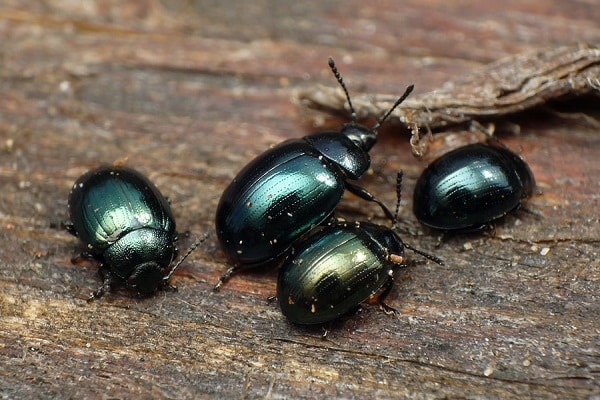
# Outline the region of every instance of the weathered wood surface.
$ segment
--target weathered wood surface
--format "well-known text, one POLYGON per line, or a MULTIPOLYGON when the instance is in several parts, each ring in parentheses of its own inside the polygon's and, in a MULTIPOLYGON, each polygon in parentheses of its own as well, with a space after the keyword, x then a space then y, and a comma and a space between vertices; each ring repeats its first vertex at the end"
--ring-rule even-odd
MULTIPOLYGON (((498 225, 495 237, 473 235, 448 238, 436 249, 437 236, 419 227, 410 211, 413 183, 425 165, 410 156, 407 131, 392 126, 381 130, 381 142, 372 150, 373 172, 361 183, 392 206, 395 171, 405 170, 403 222, 417 236, 404 235, 406 240, 447 260, 446 267, 420 262, 400 272, 389 301, 400 313, 392 318, 373 306, 335 327, 324 341, 319 332, 290 326, 266 297, 275 292, 276 271, 257 271, 236 276, 217 294, 210 288, 228 265, 212 236, 176 273, 177 292, 162 292, 150 299, 138 299, 123 289, 91 305, 84 300, 100 283, 94 264, 72 265, 69 260, 80 249, 76 240, 57 226, 66 219, 66 200, 71 183, 90 167, 121 160, 147 174, 172 201, 179 228, 194 237, 213 229, 213 213, 222 190, 245 163, 271 144, 343 122, 291 104, 292 91, 318 84, 336 86, 325 60, 334 55, 352 93, 399 93, 411 82, 421 94, 503 56, 571 42, 600 43, 600 9, 591 1, 482 2, 478 5, 455 2, 266 2, 135 1, 49 2, 7 0, 0 7, 0 183, 0 393, 5 398, 196 398, 201 397, 276 398, 408 398, 593 398, 600 395, 599 218, 600 134, 591 117, 598 119, 598 98, 591 97, 513 116, 498 123, 519 126, 520 135, 504 134, 501 138, 531 164, 542 192, 527 204, 541 218, 522 212, 498 225)), ((379 210, 348 195, 339 213, 348 218, 379 217, 379 210)), ((183 249, 193 238, 182 238, 183 249)))
MULTIPOLYGON (((426 154, 428 141, 420 140, 424 136, 429 139, 432 132, 461 128, 485 121, 496 121, 504 117, 547 105, 553 102, 591 95, 600 96, 600 48, 583 42, 569 45, 556 46, 528 51, 500 59, 459 78, 447 81, 440 88, 408 98, 395 108, 389 118, 390 124, 396 120, 411 128, 411 148, 416 156, 421 157, 426 154)), ((298 90, 294 97, 296 102, 311 108, 347 115, 351 110, 342 88, 317 86, 298 90)), ((358 116, 364 118, 382 118, 398 100, 398 94, 356 94, 352 99, 352 106, 358 116)))

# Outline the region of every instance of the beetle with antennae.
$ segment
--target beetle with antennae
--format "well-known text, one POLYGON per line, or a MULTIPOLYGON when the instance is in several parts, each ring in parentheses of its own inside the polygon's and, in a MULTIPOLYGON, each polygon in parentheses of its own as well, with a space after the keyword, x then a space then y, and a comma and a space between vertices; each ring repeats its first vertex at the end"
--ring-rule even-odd
POLYGON ((364 302, 371 298, 376 298, 381 307, 388 313, 394 313, 395 309, 383 303, 393 286, 393 270, 404 265, 404 249, 408 249, 443 266, 442 260, 403 242, 395 231, 397 223, 401 196, 402 172, 397 176, 397 205, 391 228, 369 222, 333 222, 312 236, 296 245, 294 253, 287 257, 279 272, 277 291, 277 296, 282 312, 292 323, 302 325, 315 325, 328 323, 338 318, 352 314, 364 302))
POLYGON ((177 251, 175 244, 177 239, 175 220, 168 201, 150 180, 136 170, 120 166, 103 166, 87 172, 76 181, 69 195, 68 205, 71 222, 65 225, 66 230, 79 238, 86 245, 86 252, 73 259, 74 263, 81 257, 97 259, 100 263, 100 273, 103 278, 103 284, 89 297, 88 302, 96 299, 108 292, 114 283, 121 283, 143 295, 150 295, 158 289, 169 285, 168 281, 175 271, 197 246, 205 240, 207 235, 197 240, 177 263, 173 264, 177 251))
POLYGON ((312 134, 299 139, 287 140, 261 154, 243 168, 224 191, 218 204, 215 221, 217 236, 223 251, 234 264, 219 280, 215 287, 216 291, 237 269, 256 267, 274 263, 281 259, 295 241, 329 219, 346 190, 365 200, 378 204, 390 219, 393 215, 385 205, 366 190, 352 181, 359 179, 370 167, 369 152, 376 142, 377 134, 376 130, 389 116, 393 111, 413 91, 413 85, 409 86, 388 112, 371 128, 358 124, 356 114, 347 89, 333 59, 329 58, 329 66, 345 94, 351 111, 351 121, 343 125, 339 131, 325 131, 312 134))

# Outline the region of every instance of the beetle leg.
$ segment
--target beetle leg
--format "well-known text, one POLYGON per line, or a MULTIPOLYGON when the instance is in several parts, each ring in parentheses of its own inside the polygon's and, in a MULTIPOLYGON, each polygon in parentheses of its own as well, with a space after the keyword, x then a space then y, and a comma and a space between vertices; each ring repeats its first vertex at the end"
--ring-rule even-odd
POLYGON ((488 235, 492 238, 495 238, 496 234, 496 224, 493 222, 489 222, 487 225, 486 223, 482 229, 486 231, 488 235))
POLYGON ((446 231, 442 231, 437 237, 437 238, 436 242, 434 246, 437 248, 441 247, 441 245, 445 243, 447 238, 447 233, 446 231))
POLYGON ((174 291, 177 291, 178 289, 179 288, 175 285, 174 285, 167 281, 163 281, 163 288, 166 289, 174 291))
POLYGON ((172 284, 168 282, 164 284, 161 287, 162 290, 167 290, 175 292, 179 291, 178 290, 178 286, 172 284))
POLYGON ((521 203, 515 208, 518 210, 534 217, 535 219, 542 220, 544 219, 544 215, 541 213, 537 211, 535 211, 526 207, 521 203))
POLYGON ((66 230, 66 231, 72 235, 77 237, 77 232, 76 232, 73 224, 69 222, 61 222, 60 224, 62 229, 66 230))
POLYGON ((328 218, 324 224, 323 222, 323 226, 335 226, 340 221, 332 213, 328 218))
POLYGON ((229 280, 234 273, 237 268, 234 266, 235 267, 230 267, 219 279, 218 281, 213 288, 213 291, 219 291, 222 285, 229 280))
POLYGON ((365 200, 377 203, 381 207, 385 214, 387 218, 393 221, 394 219, 394 214, 389 210, 385 204, 376 198, 369 192, 365 189, 353 183, 345 181, 345 185, 347 190, 359 197, 365 200))
POLYGON ((275 301, 277 300, 277 296, 275 295, 267 297, 267 301, 270 305, 271 304, 275 301))
POLYGON ((78 255, 71 258, 71 263, 74 264, 79 264, 80 261, 85 260, 92 260, 97 258, 92 254, 88 252, 83 252, 79 254, 78 255))
POLYGON ((394 280, 392 276, 390 276, 388 281, 382 291, 377 300, 380 306, 386 314, 390 315, 391 314, 396 314, 397 310, 392 307, 388 305, 384 302, 387 297, 389 294, 393 286, 394 280))
POLYGON ((114 275, 106 268, 101 267, 100 272, 103 278, 103 284, 94 292, 90 296, 87 300, 88 304, 89 303, 97 299, 110 292, 110 288, 114 280, 114 275))
POLYGON ((383 310, 385 314, 390 315, 395 315, 397 312, 398 311, 394 308, 382 302, 380 305, 383 310))

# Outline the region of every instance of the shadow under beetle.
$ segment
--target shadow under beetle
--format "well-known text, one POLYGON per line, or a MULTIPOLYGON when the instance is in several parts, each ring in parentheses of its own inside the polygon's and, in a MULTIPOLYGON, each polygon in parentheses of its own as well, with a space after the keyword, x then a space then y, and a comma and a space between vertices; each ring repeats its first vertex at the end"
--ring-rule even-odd
POLYGON ((349 181, 359 179, 370 167, 369 151, 376 142, 377 129, 393 111, 413 90, 412 84, 389 110, 371 129, 356 123, 357 117, 347 89, 331 57, 328 65, 344 91, 351 111, 351 122, 343 125, 340 131, 323 131, 297 139, 288 140, 261 154, 242 169, 222 194, 217 208, 215 221, 217 236, 223 250, 230 260, 236 264, 226 272, 215 286, 216 291, 239 268, 259 267, 274 261, 283 255, 296 240, 330 217, 346 190, 364 199, 378 204, 389 218, 394 217, 387 207, 366 190, 349 181))
POLYGON ((201 243, 206 239, 207 235, 195 242, 186 253, 173 267, 169 268, 178 253, 175 244, 177 238, 175 220, 168 202, 150 180, 138 172, 130 168, 105 166, 87 172, 76 181, 69 195, 68 205, 71 222, 65 228, 80 239, 86 246, 87 251, 80 256, 93 258, 100 262, 100 272, 103 278, 103 285, 92 294, 88 301, 98 298, 107 293, 115 282, 121 283, 143 295, 153 294, 159 288, 167 286, 171 276, 185 258, 201 243))
POLYGON ((432 162, 424 171, 416 183, 413 200, 413 211, 418 220, 424 225, 438 230, 470 232, 483 229, 493 221, 502 217, 520 207, 523 200, 531 196, 535 188, 535 180, 532 172, 523 159, 496 140, 490 140, 487 144, 479 143, 464 146, 449 152, 432 162))
POLYGON ((395 312, 383 302, 393 286, 393 272, 395 268, 404 265, 404 249, 409 249, 441 265, 443 261, 403 242, 394 230, 397 223, 401 194, 401 173, 399 173, 397 187, 398 200, 392 228, 368 222, 358 222, 354 223, 340 222, 329 225, 299 244, 284 262, 279 272, 277 288, 277 297, 282 313, 293 323, 303 325, 323 324, 353 313, 368 299, 378 295, 378 302, 386 312, 395 312))

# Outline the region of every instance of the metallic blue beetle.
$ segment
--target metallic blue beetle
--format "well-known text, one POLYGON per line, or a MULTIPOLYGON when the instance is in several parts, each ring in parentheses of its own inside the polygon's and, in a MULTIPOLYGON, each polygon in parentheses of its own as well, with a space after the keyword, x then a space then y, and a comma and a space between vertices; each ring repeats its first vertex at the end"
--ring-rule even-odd
MULTIPOLYGON (((395 311, 383 302, 393 286, 393 270, 404 264, 404 249, 408 248, 439 264, 444 264, 438 257, 427 254, 403 242, 393 229, 397 220, 397 210, 392 228, 367 222, 347 223, 343 222, 333 223, 294 247, 294 251, 284 262, 279 273, 277 289, 277 296, 282 312, 292 323, 304 325, 323 324, 352 313, 365 301, 377 295, 378 303, 387 311, 395 311)), ((398 210, 400 202, 401 173, 398 177, 398 210)))
POLYGON ((535 180, 532 172, 524 160, 495 140, 488 144, 478 143, 461 147, 445 154, 430 164, 418 179, 414 190, 413 207, 414 214, 421 223, 431 228, 449 231, 474 231, 481 230, 495 220, 502 217, 521 206, 522 200, 531 196, 535 187, 535 180))
POLYGON ((388 112, 370 129, 356 123, 356 115, 346 87, 331 57, 328 64, 345 93, 352 113, 352 121, 342 127, 341 131, 329 131, 316 133, 303 138, 286 141, 260 155, 243 168, 223 193, 217 208, 215 223, 218 239, 225 253, 235 264, 218 282, 214 289, 219 288, 237 268, 261 266, 271 262, 279 257, 299 238, 329 218, 340 201, 346 189, 364 199, 379 204, 391 219, 391 214, 385 206, 366 190, 348 181, 360 178, 370 168, 370 157, 368 153, 375 143, 377 134, 376 129, 409 94, 413 88, 412 84, 388 112))
POLYGON ((177 239, 175 221, 168 202, 154 185, 145 176, 130 168, 105 166, 90 171, 81 176, 74 184, 70 193, 68 202, 71 224, 67 225, 67 230, 79 238, 86 245, 87 251, 82 256, 88 256, 100 261, 100 272, 103 277, 103 285, 90 296, 89 300, 100 297, 107 292, 115 281, 122 283, 144 295, 153 293, 160 287, 166 286, 170 277, 179 265, 204 238, 196 242, 178 263, 169 268, 178 252, 174 244, 177 239))

